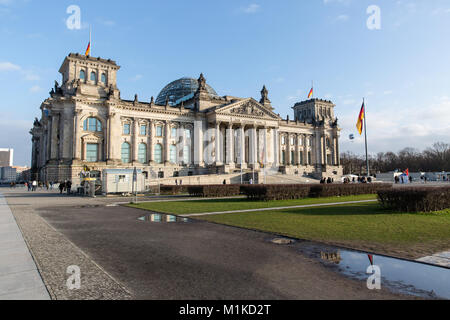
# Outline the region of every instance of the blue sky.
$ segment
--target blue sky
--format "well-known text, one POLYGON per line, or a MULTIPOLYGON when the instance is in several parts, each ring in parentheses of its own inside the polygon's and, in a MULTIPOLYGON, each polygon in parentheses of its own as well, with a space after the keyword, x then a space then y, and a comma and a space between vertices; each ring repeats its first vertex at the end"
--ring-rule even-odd
POLYGON ((341 151, 364 152, 363 138, 358 137, 352 144, 347 137, 356 132, 355 123, 364 96, 367 103, 369 152, 396 151, 404 147, 424 148, 438 141, 450 142, 450 2, 446 0, 309 0, 213 1, 209 0, 171 1, 68 1, 0 0, 0 38, 3 49, 0 53, 0 147, 15 148, 15 165, 29 165, 31 150, 30 130, 34 117, 40 115, 39 107, 56 80, 60 81, 58 70, 66 55, 72 52, 84 53, 89 37, 89 24, 93 29, 93 55, 116 60, 122 67, 118 75, 118 85, 123 98, 132 99, 136 92, 140 100, 148 101, 168 83, 183 76, 197 77, 203 71, 208 82, 219 94, 259 98, 261 88, 265 84, 277 113, 293 118, 291 107, 297 102, 305 100, 313 79, 315 86, 315 96, 332 100, 336 105, 335 112, 342 128, 341 151), (81 9, 81 30, 68 30, 66 8, 77 4, 81 9), (369 16, 366 11, 371 4, 381 8, 381 30, 369 30, 365 24, 369 16))

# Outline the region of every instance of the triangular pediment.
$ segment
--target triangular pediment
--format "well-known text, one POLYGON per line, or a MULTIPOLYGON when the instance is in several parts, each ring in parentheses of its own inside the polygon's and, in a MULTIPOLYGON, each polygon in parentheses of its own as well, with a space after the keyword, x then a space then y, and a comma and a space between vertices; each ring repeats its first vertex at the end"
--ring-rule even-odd
POLYGON ((281 118, 272 111, 272 110, 259 103, 252 98, 248 99, 242 100, 219 108, 213 111, 217 114, 224 114, 236 116, 246 116, 254 118, 255 117, 259 118, 275 120, 279 120, 281 118))

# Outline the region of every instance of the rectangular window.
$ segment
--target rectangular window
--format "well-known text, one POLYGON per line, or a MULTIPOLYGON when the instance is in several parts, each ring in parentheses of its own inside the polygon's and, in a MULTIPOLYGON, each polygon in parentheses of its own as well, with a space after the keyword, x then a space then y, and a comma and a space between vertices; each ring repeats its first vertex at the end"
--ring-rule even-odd
POLYGON ((186 129, 185 132, 185 137, 186 139, 190 139, 191 137, 191 131, 188 129, 186 129))
POLYGON ((140 128, 140 135, 147 135, 147 126, 145 125, 141 125, 140 128))
POLYGON ((190 164, 191 152, 190 147, 188 146, 184 146, 183 151, 183 162, 186 164, 190 164))
POLYGON ((303 153, 304 152, 300 152, 299 157, 300 155, 299 161, 300 159, 300 164, 303 165, 304 164, 303 153))
POLYGON ((177 153, 176 146, 175 145, 171 145, 170 148, 170 163, 175 164, 176 162, 177 157, 177 153))
POLYGON ((308 164, 311 165, 312 163, 312 157, 311 152, 308 152, 308 164))
POLYGON ((124 124, 123 130, 123 134, 128 135, 130 134, 130 124, 124 124))
POLYGON ((116 176, 116 181, 117 183, 121 183, 126 182, 126 176, 124 175, 120 175, 116 176))
POLYGON ((87 144, 86 147, 86 161, 89 162, 97 162, 98 160, 98 144, 87 144))
POLYGON ((177 136, 177 128, 172 128, 171 131, 171 136, 172 138, 176 138, 177 136))
POLYGON ((157 126, 156 129, 156 136, 158 137, 162 137, 163 135, 163 127, 161 126, 157 126))

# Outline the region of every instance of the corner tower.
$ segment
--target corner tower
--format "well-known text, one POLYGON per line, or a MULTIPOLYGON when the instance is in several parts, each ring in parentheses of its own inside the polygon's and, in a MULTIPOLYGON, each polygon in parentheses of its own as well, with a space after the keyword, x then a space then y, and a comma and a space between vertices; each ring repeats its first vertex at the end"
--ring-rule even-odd
POLYGON ((331 101, 319 99, 313 99, 297 103, 293 108, 295 121, 310 123, 316 122, 329 119, 330 120, 334 120, 334 109, 335 105, 331 101))
POLYGON ((106 98, 111 95, 113 95, 117 98, 119 98, 119 92, 117 88, 117 72, 120 68, 115 61, 108 59, 97 58, 71 53, 65 59, 59 71, 62 75, 62 84, 60 88, 63 94, 75 95, 78 93, 97 98, 106 98))

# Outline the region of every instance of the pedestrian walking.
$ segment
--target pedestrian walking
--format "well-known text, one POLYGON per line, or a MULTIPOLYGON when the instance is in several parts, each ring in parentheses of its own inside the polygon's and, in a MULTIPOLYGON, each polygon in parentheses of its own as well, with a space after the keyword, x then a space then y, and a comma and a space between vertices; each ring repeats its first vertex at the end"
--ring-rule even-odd
POLYGON ((64 182, 60 182, 59 186, 60 194, 62 194, 65 188, 65 183, 64 182))
POLYGON ((67 195, 70 195, 71 191, 72 183, 70 180, 68 180, 65 185, 66 185, 67 195))

